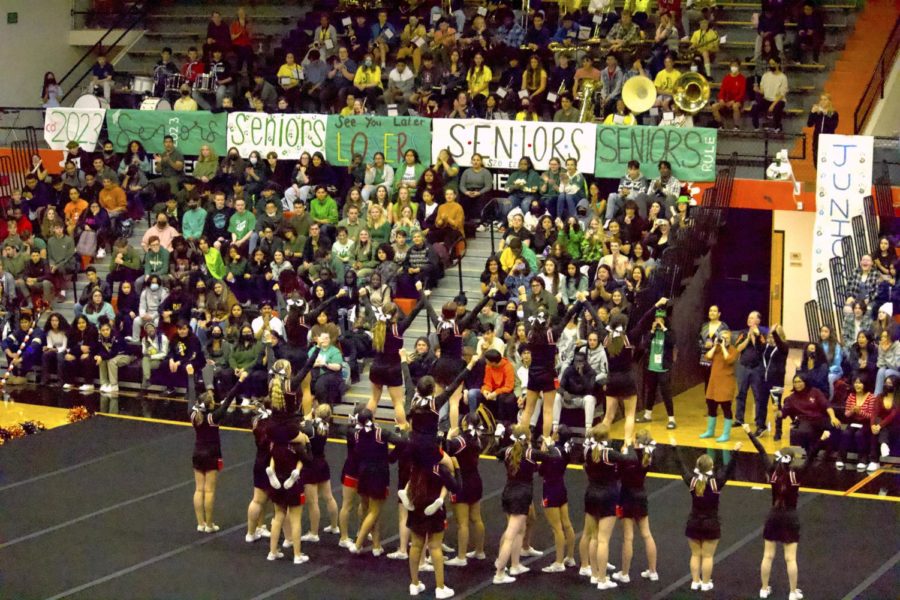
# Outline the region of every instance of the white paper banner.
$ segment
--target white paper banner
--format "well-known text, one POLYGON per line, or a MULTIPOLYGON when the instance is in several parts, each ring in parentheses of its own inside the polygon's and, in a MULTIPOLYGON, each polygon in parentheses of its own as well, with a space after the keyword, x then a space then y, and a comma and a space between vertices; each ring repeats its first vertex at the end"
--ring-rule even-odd
POLYGON ((316 114, 274 114, 243 112, 235 112, 228 115, 228 148, 236 147, 242 157, 247 157, 254 149, 264 155, 271 151, 276 152, 279 159, 298 159, 303 152, 313 153, 318 151, 325 155, 326 143, 327 116, 316 114))
POLYGON ((841 239, 852 234, 851 219, 863 213, 863 198, 871 193, 874 137, 868 136, 858 136, 823 134, 819 138, 816 191, 816 218, 813 245, 813 266, 811 288, 814 294, 815 282, 823 277, 830 278, 829 260, 835 256, 842 256, 841 239))
POLYGON ((99 138, 105 117, 106 109, 94 108, 78 108, 59 107, 47 109, 45 114, 44 133, 44 140, 52 150, 65 150, 68 143, 73 141, 79 144, 83 150, 90 152, 94 151, 99 138))
POLYGON ((517 169, 520 158, 526 157, 531 158, 537 170, 547 170, 550 158, 558 158, 562 163, 568 158, 576 159, 579 172, 594 173, 597 127, 591 123, 566 123, 484 120, 434 119, 432 123, 432 155, 436 157, 440 150, 447 148, 460 166, 470 166, 473 153, 482 154, 485 168, 517 169))

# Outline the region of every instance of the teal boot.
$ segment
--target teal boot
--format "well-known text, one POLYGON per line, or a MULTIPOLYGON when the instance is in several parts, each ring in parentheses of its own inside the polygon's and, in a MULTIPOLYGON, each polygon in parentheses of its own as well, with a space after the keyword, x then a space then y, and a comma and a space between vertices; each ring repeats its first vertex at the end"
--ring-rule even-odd
POLYGON ((713 437, 715 434, 715 430, 717 419, 717 417, 713 416, 707 416, 707 428, 704 433, 700 434, 699 438, 704 439, 713 437))
POLYGON ((730 441, 730 434, 732 427, 732 419, 724 419, 724 424, 723 431, 722 435, 716 438, 716 442, 722 443, 730 441))

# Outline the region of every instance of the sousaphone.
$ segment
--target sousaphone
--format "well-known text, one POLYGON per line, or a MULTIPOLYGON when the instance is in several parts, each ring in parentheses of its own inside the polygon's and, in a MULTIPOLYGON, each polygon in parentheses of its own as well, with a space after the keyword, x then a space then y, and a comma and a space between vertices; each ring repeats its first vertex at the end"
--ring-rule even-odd
POLYGON ((634 114, 639 114, 647 111, 654 105, 657 95, 656 88, 652 80, 644 76, 634 76, 627 80, 624 85, 622 91, 622 99, 627 108, 634 114))
POLYGON ((674 86, 673 101, 676 106, 684 113, 694 115, 704 108, 709 101, 710 97, 710 85, 706 79, 702 74, 695 72, 688 72, 681 75, 676 81, 674 86))

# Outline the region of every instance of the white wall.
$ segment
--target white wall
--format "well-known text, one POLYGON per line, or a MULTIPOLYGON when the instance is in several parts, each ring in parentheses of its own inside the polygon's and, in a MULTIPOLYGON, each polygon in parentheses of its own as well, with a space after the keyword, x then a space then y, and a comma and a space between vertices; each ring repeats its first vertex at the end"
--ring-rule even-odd
POLYGON ((59 79, 78 60, 85 49, 70 47, 69 42, 71 0, 0 0, 0 70, 3 74, 3 83, 0 87, 0 106, 16 106, 39 107, 43 74, 47 71, 53 71, 59 79), (18 24, 7 24, 8 12, 18 12, 18 24))
POLYGON ((783 314, 782 323, 789 341, 806 341, 808 337, 804 308, 804 304, 814 296, 809 283, 812 279, 812 263, 811 259, 815 218, 815 212, 788 211, 773 211, 773 231, 784 231, 784 265, 783 314), (792 253, 799 253, 799 260, 792 261, 792 253))
POLYGON ((894 137, 900 134, 900 63, 895 60, 893 68, 885 86, 885 97, 877 103, 868 121, 863 133, 867 135, 894 137))

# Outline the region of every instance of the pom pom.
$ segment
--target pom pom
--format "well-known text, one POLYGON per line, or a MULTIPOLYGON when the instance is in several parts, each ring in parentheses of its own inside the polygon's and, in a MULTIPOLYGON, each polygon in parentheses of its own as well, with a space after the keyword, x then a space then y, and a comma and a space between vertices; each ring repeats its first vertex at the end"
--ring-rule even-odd
POLYGON ((25 430, 22 426, 18 424, 14 424, 7 429, 9 433, 10 439, 14 439, 23 437, 27 435, 25 430))
POLYGON ((88 419, 93 416, 91 412, 83 405, 79 405, 71 408, 68 412, 67 419, 69 423, 74 423, 88 419))
POLYGON ((44 424, 39 421, 26 421, 21 424, 22 427, 28 435, 32 435, 40 432, 46 430, 44 424))

